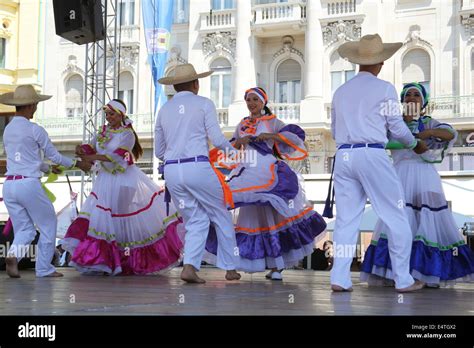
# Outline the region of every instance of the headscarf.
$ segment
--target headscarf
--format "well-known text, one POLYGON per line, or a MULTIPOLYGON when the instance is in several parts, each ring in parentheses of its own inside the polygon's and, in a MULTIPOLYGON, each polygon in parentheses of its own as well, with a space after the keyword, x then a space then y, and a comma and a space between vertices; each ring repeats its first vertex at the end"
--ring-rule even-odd
POLYGON ((412 89, 416 89, 420 94, 422 98, 422 109, 426 108, 427 105, 429 101, 429 94, 426 90, 424 86, 419 83, 415 82, 413 82, 405 85, 400 95, 401 101, 403 103, 405 99, 407 92, 412 89))
POLYGON ((110 100, 103 108, 103 110, 109 110, 121 115, 124 122, 126 126, 128 126, 132 124, 132 120, 126 115, 126 110, 125 106, 121 103, 115 100, 110 100))
POLYGON ((249 89, 245 92, 244 99, 245 100, 249 94, 255 94, 263 103, 265 106, 268 102, 268 97, 264 90, 262 88, 258 87, 254 87, 249 89))

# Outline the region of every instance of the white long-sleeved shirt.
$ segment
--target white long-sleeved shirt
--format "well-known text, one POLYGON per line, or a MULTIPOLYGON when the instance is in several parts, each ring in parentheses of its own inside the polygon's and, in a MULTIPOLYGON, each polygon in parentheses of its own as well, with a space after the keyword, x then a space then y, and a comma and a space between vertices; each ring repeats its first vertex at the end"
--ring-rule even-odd
POLYGON ((42 154, 54 163, 70 167, 74 164, 73 160, 60 154, 53 145, 45 129, 42 127, 22 116, 15 116, 5 128, 3 140, 5 149, 7 156, 7 175, 19 175, 39 178, 43 175, 42 171, 45 171, 45 166, 42 154))
POLYGON ((416 147, 416 140, 404 122, 395 87, 390 83, 380 79, 368 72, 359 72, 356 76, 338 88, 333 97, 331 115, 331 126, 332 134, 338 147, 343 144, 372 143, 386 144, 390 140, 396 140, 411 148, 416 147))
POLYGON ((224 151, 234 152, 235 150, 223 134, 218 123, 217 114, 214 104, 210 99, 196 95, 191 92, 184 91, 178 93, 170 100, 162 106, 159 112, 155 126, 155 156, 161 160, 173 160, 193 157, 198 156, 208 156, 209 152, 208 138, 214 146, 224 151))

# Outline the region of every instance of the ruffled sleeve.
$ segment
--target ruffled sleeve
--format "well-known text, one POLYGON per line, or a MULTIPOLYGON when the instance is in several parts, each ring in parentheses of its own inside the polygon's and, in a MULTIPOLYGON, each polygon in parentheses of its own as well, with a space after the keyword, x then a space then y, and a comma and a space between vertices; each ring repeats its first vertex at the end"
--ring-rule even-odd
POLYGON ((428 138, 425 142, 429 149, 428 151, 419 156, 426 162, 431 163, 440 163, 444 160, 445 155, 450 148, 453 147, 458 135, 457 131, 450 125, 446 123, 442 123, 432 118, 428 118, 424 126, 428 129, 444 129, 448 131, 454 135, 453 139, 447 141, 436 137, 432 137, 428 138))
POLYGON ((121 133, 114 134, 114 136, 119 136, 119 146, 111 152, 107 152, 105 155, 111 162, 101 162, 102 167, 107 171, 113 174, 122 173, 131 165, 134 163, 133 157, 132 150, 135 144, 135 136, 132 130, 128 129, 121 133))
POLYGON ((277 124, 277 134, 280 139, 280 142, 275 142, 275 146, 278 153, 281 157, 287 160, 302 160, 309 156, 304 144, 305 138, 305 134, 304 130, 300 127, 296 125, 292 124, 286 125, 282 122, 277 124))

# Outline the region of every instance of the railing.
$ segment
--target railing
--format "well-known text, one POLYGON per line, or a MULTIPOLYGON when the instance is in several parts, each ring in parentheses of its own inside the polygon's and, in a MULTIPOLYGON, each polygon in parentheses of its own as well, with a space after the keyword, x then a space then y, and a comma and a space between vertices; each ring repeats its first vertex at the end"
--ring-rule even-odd
POLYGON ((252 13, 253 11, 253 24, 256 25, 265 24, 286 22, 291 21, 300 21, 306 19, 306 4, 303 2, 297 2, 295 3, 278 3, 259 5, 253 6, 252 13))
MULTIPOLYGON (((117 38, 121 38, 120 39, 121 44, 138 43, 140 42, 140 26, 138 25, 124 25, 119 27, 121 33, 117 33, 117 38)), ((109 35, 113 36, 114 35, 113 30, 115 29, 109 29, 109 35)))
POLYGON ((285 121, 292 121, 296 122, 300 120, 300 104, 276 103, 274 104, 270 104, 269 106, 273 113, 279 118, 285 121))
POLYGON ((221 127, 228 126, 228 109, 217 109, 217 112, 219 123, 221 127))
POLYGON ((356 11, 356 0, 344 0, 334 1, 328 0, 327 3, 327 14, 330 16, 338 15, 343 14, 355 13, 356 11))
POLYGON ((201 23, 200 30, 219 30, 230 29, 235 28, 235 9, 228 9, 226 10, 221 10, 203 13, 201 13, 201 23))
MULTIPOLYGON (((40 119, 34 120, 40 125, 44 127, 48 133, 50 137, 63 138, 71 137, 78 138, 82 137, 83 131, 83 117, 56 117, 54 118, 40 119)), ((136 132, 140 134, 146 134, 151 135, 154 131, 154 122, 151 114, 135 114, 127 116, 133 121, 133 126, 136 132)))
POLYGON ((440 97, 432 98, 427 108, 427 113, 434 118, 446 119, 449 118, 457 118, 474 117, 474 96, 444 96, 440 97))

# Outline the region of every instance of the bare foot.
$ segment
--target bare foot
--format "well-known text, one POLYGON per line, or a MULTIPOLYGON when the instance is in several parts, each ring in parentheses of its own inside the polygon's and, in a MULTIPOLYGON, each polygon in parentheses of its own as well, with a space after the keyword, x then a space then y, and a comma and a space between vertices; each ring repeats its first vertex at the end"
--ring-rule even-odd
POLYGON ((235 270, 228 270, 226 273, 225 278, 230 281, 235 280, 239 280, 241 279, 241 275, 235 270))
POLYGON ((5 259, 6 267, 6 272, 9 277, 14 278, 20 278, 20 275, 18 269, 18 262, 16 257, 8 257, 5 259))
POLYGON ((45 277, 63 277, 63 274, 59 272, 56 271, 48 275, 44 276, 45 277))
POLYGON ((421 289, 425 287, 425 283, 418 280, 414 282, 415 283, 408 287, 399 289, 395 289, 400 293, 404 293, 413 292, 421 289))
POLYGON ((347 289, 344 288, 338 285, 333 285, 335 284, 331 285, 331 288, 333 292, 352 292, 353 290, 353 288, 351 287, 347 289))
POLYGON ((204 284, 206 281, 198 276, 194 266, 190 265, 184 265, 183 270, 181 274, 181 279, 186 282, 189 283, 200 284, 204 284))

